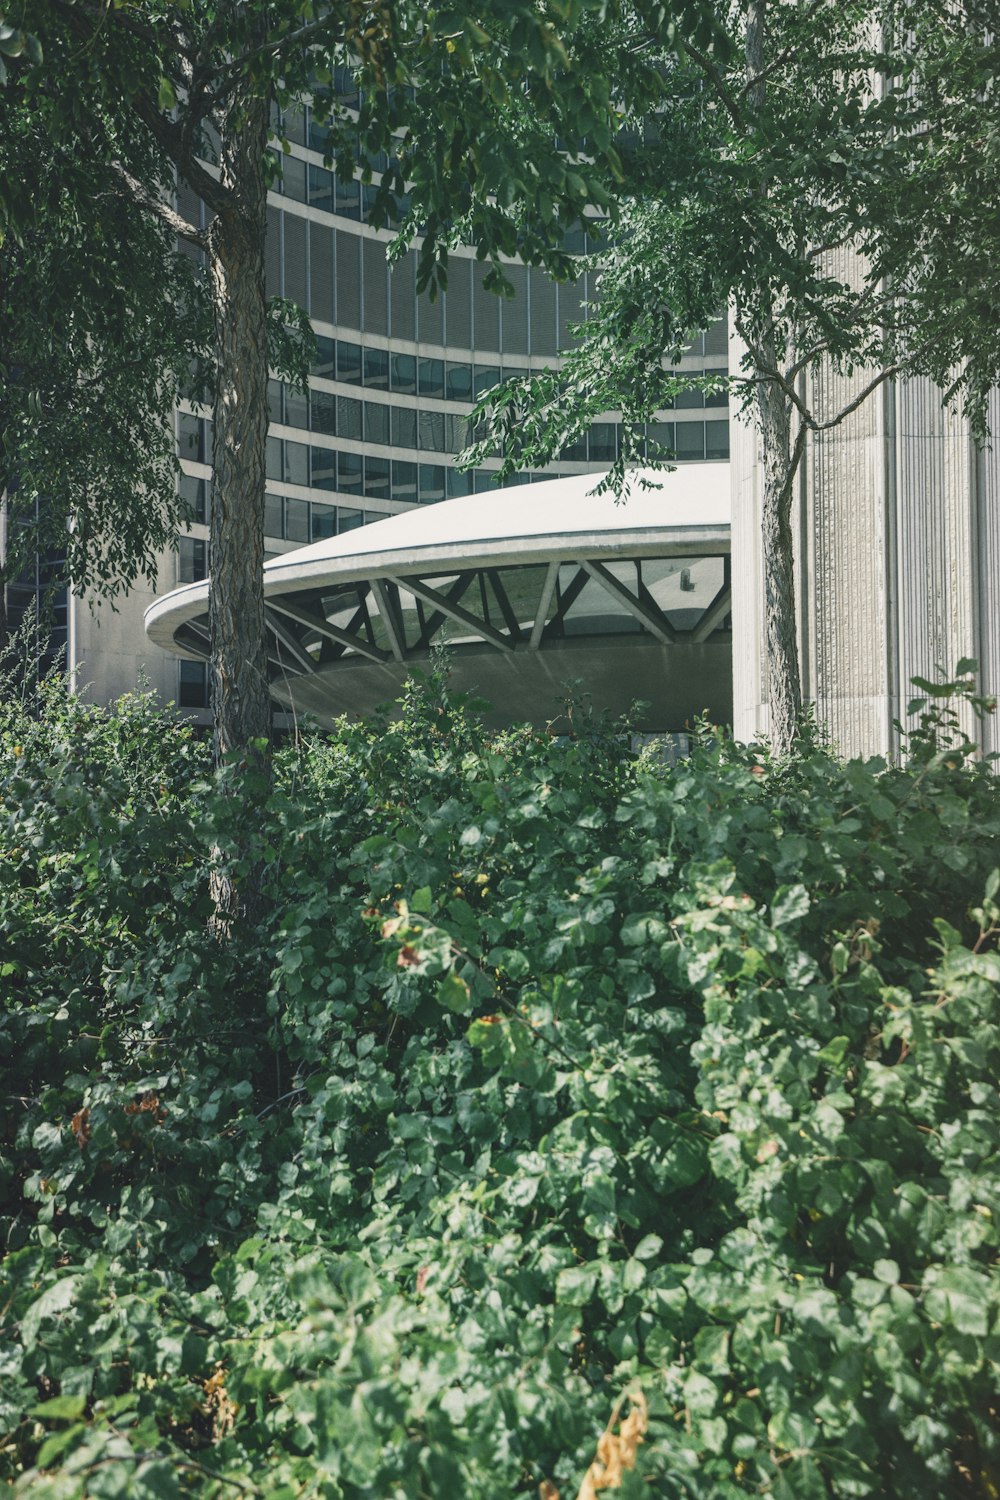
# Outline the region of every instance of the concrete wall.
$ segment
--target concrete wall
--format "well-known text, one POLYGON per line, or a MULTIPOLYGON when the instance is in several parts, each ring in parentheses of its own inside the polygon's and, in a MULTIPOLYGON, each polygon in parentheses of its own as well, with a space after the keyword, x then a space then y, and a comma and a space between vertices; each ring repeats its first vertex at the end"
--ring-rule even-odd
MULTIPOLYGON (((977 658, 984 692, 1000 693, 1000 459, 997 452, 977 448, 960 413, 942 407, 940 393, 929 381, 887 382, 838 428, 809 440, 798 488, 796 526, 800 648, 804 692, 840 750, 847 755, 889 754, 899 746, 892 720, 904 717, 914 674, 934 678, 937 664, 950 671, 961 657, 977 658)), ((756 432, 734 413, 732 424, 734 644, 734 726, 740 739, 767 732, 760 545, 760 468, 756 432)), ((804 393, 817 416, 831 415, 865 387, 872 372, 838 377, 827 369, 813 374, 804 393)), ((982 730, 968 720, 967 729, 987 752, 1000 747, 995 717, 982 730)), ((1000 400, 994 400, 994 433, 1000 428, 1000 400)), ((740 350, 733 348, 730 367, 737 369, 740 350)))
MULTIPOLYGON (((148 640, 143 627, 143 612, 156 595, 145 583, 139 583, 118 602, 115 610, 106 602, 73 596, 69 602, 67 663, 77 690, 93 703, 107 704, 123 694, 138 690, 145 682, 165 704, 176 699, 178 679, 177 660, 148 640)), ((161 560, 160 576, 164 586, 170 587, 174 584, 175 559, 173 553, 166 553, 161 560)))

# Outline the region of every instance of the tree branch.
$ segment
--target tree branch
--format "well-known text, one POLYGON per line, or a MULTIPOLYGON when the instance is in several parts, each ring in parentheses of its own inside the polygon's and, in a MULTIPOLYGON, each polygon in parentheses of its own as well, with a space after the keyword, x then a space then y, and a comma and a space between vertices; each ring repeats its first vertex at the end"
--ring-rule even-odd
POLYGON ((164 153, 175 166, 188 184, 209 206, 216 213, 223 213, 232 208, 232 195, 195 155, 193 143, 186 140, 182 127, 165 117, 145 93, 133 97, 132 105, 140 119, 145 124, 164 153))
POLYGON ((714 88, 719 98, 728 112, 735 127, 741 131, 743 127, 743 117, 736 98, 731 92, 715 63, 688 40, 679 35, 677 39, 682 49, 701 69, 714 88))
MULTIPOLYGON (((801 46, 789 44, 773 61, 748 78, 736 97, 743 98, 747 96, 751 88, 757 87, 764 82, 787 62, 791 61, 801 50, 801 46)), ((827 0, 812 0, 811 4, 796 19, 798 23, 808 22, 817 11, 825 4, 827 0)))
POLYGON ((327 14, 275 40, 250 49, 229 63, 228 70, 242 70, 248 62, 273 54, 286 47, 297 48, 329 28, 332 17, 327 14))
POLYGON ((905 367, 903 362, 897 362, 885 368, 869 382, 867 386, 833 418, 821 423, 811 422, 812 431, 820 433, 836 428, 851 414, 884 382, 902 371, 905 367))
POLYGON ((119 182, 140 205, 157 216, 180 237, 202 249, 208 249, 207 232, 196 228, 180 215, 176 210, 152 193, 117 160, 113 160, 110 165, 119 182))

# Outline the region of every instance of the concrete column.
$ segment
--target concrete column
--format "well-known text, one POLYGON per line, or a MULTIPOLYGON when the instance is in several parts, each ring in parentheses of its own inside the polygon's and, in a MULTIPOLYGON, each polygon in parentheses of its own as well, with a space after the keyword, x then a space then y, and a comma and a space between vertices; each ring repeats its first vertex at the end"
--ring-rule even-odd
MULTIPOLYGON (((942 407, 940 391, 925 379, 886 383, 839 427, 809 440, 801 479, 797 559, 803 687, 838 749, 846 755, 892 754, 899 746, 892 721, 904 718, 913 675, 935 678, 937 665, 950 672, 962 656, 978 659, 983 692, 1000 692, 1000 460, 996 451, 977 449, 962 414, 942 407)), ((759 455, 756 432, 736 415, 732 423, 734 683, 734 728, 742 740, 767 731, 761 576, 759 455)), ((871 378, 871 371, 842 377, 823 367, 811 373, 804 395, 820 420, 842 408, 871 378)), ((975 726, 970 715, 966 729, 987 752, 998 748, 997 723, 975 726)), ((1000 398, 993 402, 993 431, 1000 431, 1000 398)), ((731 368, 737 367, 740 351, 734 347, 731 368)))

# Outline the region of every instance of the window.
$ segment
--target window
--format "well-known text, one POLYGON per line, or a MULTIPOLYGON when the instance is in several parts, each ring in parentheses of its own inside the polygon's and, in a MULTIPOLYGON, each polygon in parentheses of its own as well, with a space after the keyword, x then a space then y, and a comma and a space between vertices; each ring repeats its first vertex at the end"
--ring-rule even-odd
POLYGON ((391 387, 392 391, 403 394, 415 394, 416 390, 417 373, 416 368, 417 362, 414 356, 406 354, 394 354, 391 358, 391 387))
POLYGON ((202 419, 186 413, 178 413, 178 446, 180 458, 198 462, 208 462, 207 453, 206 428, 207 424, 202 419))
POLYGON ((307 487, 309 481, 309 450, 306 444, 286 440, 284 444, 285 455, 284 476, 286 482, 307 487))
POLYGON ((358 399, 341 396, 337 396, 337 431, 340 436, 360 441, 362 437, 362 402, 358 399))
POLYGON ((281 157, 281 191, 283 195, 300 202, 306 202, 306 170, 305 163, 300 159, 290 155, 281 157))
POLYGON ((207 666, 205 662, 183 660, 179 661, 178 706, 184 708, 203 708, 208 706, 207 681, 207 666))
POLYGON ((337 341, 337 373, 336 377, 340 382, 349 384, 360 385, 362 378, 362 352, 359 345, 343 341, 337 341))
POLYGON ((678 392, 674 400, 674 405, 676 410, 695 409, 702 409, 705 404, 704 392, 699 389, 689 389, 678 392))
POLYGON ((589 438, 589 454, 591 461, 614 463, 617 457, 617 425, 613 423, 594 423, 590 431, 589 438))
POLYGON ((361 205, 360 184, 353 179, 347 183, 337 181, 335 191, 336 214, 357 221, 361 218, 361 205))
POLYGON ((285 421, 287 425, 305 429, 309 428, 309 398, 308 393, 304 393, 286 385, 284 391, 285 421))
POLYGON ((435 502, 444 498, 445 490, 445 468, 440 465, 420 464, 419 469, 419 500, 423 503, 435 502))
POLYGON ((337 486, 336 471, 336 453, 332 450, 316 447, 310 449, 311 459, 311 482, 313 487, 326 490, 335 490, 337 486))
POLYGON ((675 445, 676 457, 680 462, 704 459, 704 446, 705 424, 700 422, 677 423, 675 430, 675 445))
POLYGON ((366 348, 363 353, 364 384, 367 388, 379 390, 389 390, 389 354, 386 350, 366 348))
POLYGON ((315 111, 310 107, 308 121, 308 144, 311 149, 319 153, 325 153, 329 143, 329 127, 325 119, 321 121, 317 119, 315 111))
POLYGON ((363 469, 362 458, 360 454, 341 452, 338 456, 338 491, 349 495, 354 494, 360 495, 363 487, 363 469))
POLYGON ((375 457, 369 455, 365 458, 364 471, 364 491, 366 498, 388 499, 389 495, 390 475, 390 462, 387 458, 375 457))
MULTIPOLYGON (((711 408, 728 407, 728 390, 724 390, 705 395, 705 406, 711 408)), ((723 368, 714 368, 704 371, 707 376, 726 376, 729 372, 723 368)))
POLYGON ((446 394, 448 399, 469 402, 473 399, 472 392, 472 369, 470 365, 449 363, 447 367, 447 383, 446 394))
POLYGON ((381 444, 388 445, 390 441, 390 410, 387 406, 366 401, 364 412, 364 421, 365 441, 381 444))
POLYGON ((417 447, 417 411, 412 408, 391 408, 391 441, 394 446, 413 449, 417 447))
POLYGON ((484 393, 500 382, 501 372, 499 368, 491 367, 475 366, 475 399, 479 399, 484 393))
POLYGON ((177 539, 177 576, 179 585, 195 583, 204 580, 207 576, 207 546, 206 541, 188 536, 182 536, 177 539))
POLYGON ((308 168, 308 180, 309 202, 313 206, 330 213, 334 213, 335 205, 334 180, 332 173, 323 168, 310 164, 308 168))
POLYGON ((285 497, 285 535, 286 539, 297 542, 304 543, 310 539, 309 532, 309 505, 305 500, 285 497))
POLYGON ((276 538, 282 538, 284 534, 283 507, 283 497, 266 492, 265 497, 265 506, 264 527, 265 535, 276 538))
POLYGON ((668 454, 673 452, 675 424, 671 422, 650 422, 646 428, 647 436, 656 447, 655 451, 651 449, 649 456, 658 458, 662 456, 660 449, 666 450, 668 454))
POLYGON ((392 460, 392 474, 391 495, 393 500, 403 501, 412 503, 417 501, 417 465, 411 461, 392 460))
POLYGON ((456 468, 448 468, 446 472, 447 494, 449 498, 467 495, 473 492, 472 476, 469 471, 462 471, 456 468))
POLYGON ((728 459, 730 455, 729 426, 728 422, 719 420, 705 422, 705 458, 710 459, 728 459))
POLYGON ((444 424, 444 413, 432 411, 420 411, 418 417, 419 439, 419 445, 422 450, 440 453, 445 451, 444 424))
POLYGON ((312 389, 311 394, 311 428, 315 432, 330 436, 336 435, 336 397, 331 393, 312 389))
POLYGON ((418 361, 418 388, 420 396, 442 397, 444 393, 444 360, 433 358, 423 358, 418 361))
POLYGON ((336 344, 334 339, 321 335, 316 335, 316 350, 311 369, 313 375, 331 379, 335 378, 336 354, 336 344))
POLYGON ((182 499, 190 508, 193 522, 207 524, 209 517, 209 485, 207 481, 182 473, 179 483, 179 493, 182 499))
POLYGON ((311 507, 311 536, 313 541, 335 536, 337 529, 337 507, 313 503, 311 507))

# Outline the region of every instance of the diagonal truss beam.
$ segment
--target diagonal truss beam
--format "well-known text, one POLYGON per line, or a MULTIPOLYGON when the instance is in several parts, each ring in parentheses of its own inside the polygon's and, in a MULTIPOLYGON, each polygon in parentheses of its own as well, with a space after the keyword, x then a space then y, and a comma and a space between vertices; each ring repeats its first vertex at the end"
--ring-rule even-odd
POLYGON ((714 630, 720 625, 732 608, 732 591, 728 582, 724 582, 692 632, 691 641, 699 644, 707 640, 714 630))
POLYGON ((405 635, 395 606, 396 601, 390 597, 388 585, 393 580, 385 579, 370 579, 370 586, 386 629, 393 657, 399 662, 404 661, 406 654, 405 635))
POLYGON ((195 621, 187 621, 181 626, 176 635, 179 644, 208 658, 211 653, 210 635, 207 624, 203 625, 195 621))
POLYGON ((637 597, 608 570, 605 565, 597 561, 583 560, 582 567, 619 603, 644 625, 653 636, 665 644, 676 644, 677 634, 664 615, 653 604, 637 597))
POLYGON ((529 649, 538 651, 546 624, 548 613, 557 582, 560 566, 558 562, 551 562, 548 566, 529 641, 529 649))
POLYGON ((491 583, 511 639, 514 643, 521 639, 522 633, 517 617, 506 591, 500 572, 496 569, 486 569, 486 576, 491 583))
POLYGON ((558 607, 543 628, 542 639, 556 636, 562 627, 569 612, 586 585, 589 576, 584 565, 581 561, 577 566, 577 571, 567 586, 558 590, 558 607))
POLYGON ((514 648, 513 643, 498 631, 460 605, 452 602, 444 595, 422 581, 407 576, 394 581, 397 587, 406 590, 430 604, 443 614, 472 629, 478 635, 501 650, 511 652, 514 648))
POLYGON ((358 634, 352 634, 349 630, 333 625, 322 616, 288 602, 281 598, 272 598, 268 603, 268 609, 283 615, 312 631, 343 646, 351 648, 371 660, 382 663, 388 659, 388 653, 375 646, 371 645, 358 634))
MULTIPOLYGON (((418 649, 427 649, 433 636, 446 617, 441 611, 435 610, 423 620, 423 628, 418 644, 418 649)), ((446 597, 452 606, 458 603, 476 575, 472 571, 461 573, 448 590, 446 597)), ((418 611, 422 608, 423 600, 418 600, 418 611)))
POLYGON ((316 672, 316 662, 304 648, 292 629, 279 617, 275 615, 271 606, 266 606, 265 615, 267 627, 279 645, 305 673, 316 672))

